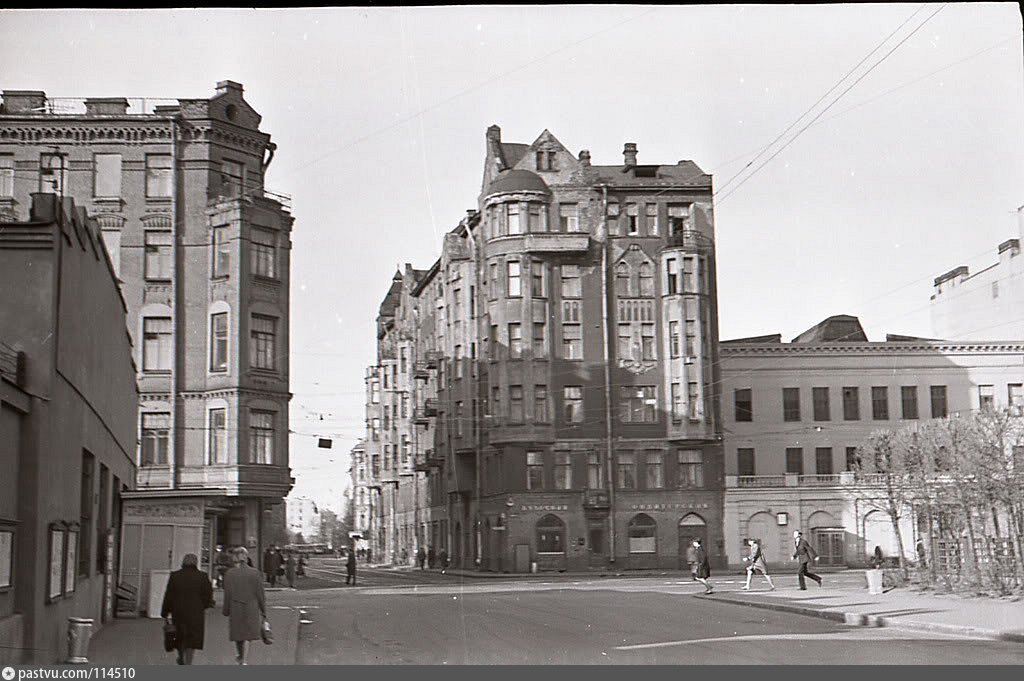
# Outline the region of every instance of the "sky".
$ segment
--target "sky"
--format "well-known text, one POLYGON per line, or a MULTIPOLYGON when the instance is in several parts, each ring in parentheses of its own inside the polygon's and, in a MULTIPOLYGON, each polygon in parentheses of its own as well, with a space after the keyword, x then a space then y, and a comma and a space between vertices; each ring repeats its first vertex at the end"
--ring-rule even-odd
POLYGON ((278 148, 266 179, 267 189, 292 195, 291 462, 297 482, 292 496, 310 496, 328 508, 341 509, 352 445, 364 434, 364 370, 375 361, 375 318, 394 271, 405 263, 427 269, 440 254, 441 236, 478 204, 487 126, 501 125, 503 141, 531 143, 547 128, 573 153, 588 148, 596 165, 621 164, 623 143, 636 142, 641 164, 693 161, 714 175, 720 334, 723 339, 779 332, 786 341, 832 314, 858 315, 871 341, 890 333, 931 336, 928 306, 934 277, 963 264, 976 271, 997 261, 997 244, 1021 234, 1016 210, 1024 201, 1024 77, 1020 10, 1015 3, 865 5, 575 6, 333 8, 264 10, 0 10, 0 87, 41 90, 51 96, 210 97, 220 79, 240 82, 278 148), (318 449, 316 436, 333 438, 333 449, 318 449))

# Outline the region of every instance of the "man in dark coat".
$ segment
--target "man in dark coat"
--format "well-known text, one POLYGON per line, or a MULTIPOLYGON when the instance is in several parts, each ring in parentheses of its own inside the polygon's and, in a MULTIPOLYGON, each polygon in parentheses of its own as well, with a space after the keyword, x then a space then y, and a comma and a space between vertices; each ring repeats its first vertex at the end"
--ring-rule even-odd
POLYGON ((429 569, 433 569, 435 565, 436 559, 436 555, 434 547, 430 545, 427 552, 427 565, 429 569))
POLYGON ((205 610, 215 606, 212 585, 207 575, 198 569, 198 557, 193 554, 186 554, 182 561, 182 568, 171 573, 166 589, 161 610, 161 616, 174 625, 176 632, 177 664, 191 666, 195 650, 204 648, 205 622, 205 610))
POLYGON ((272 548, 268 546, 263 553, 262 558, 261 568, 265 576, 267 582, 271 583, 271 577, 270 564, 273 553, 272 548))
POLYGON ((278 574, 282 566, 282 555, 273 547, 271 547, 265 567, 268 574, 268 581, 271 586, 276 586, 277 582, 278 574))
POLYGON ((822 577, 808 571, 808 566, 810 562, 818 560, 818 555, 811 545, 803 538, 801 531, 794 531, 794 551, 793 558, 799 561, 799 568, 798 575, 800 590, 806 590, 805 576, 819 583, 819 588, 822 584, 822 577))
POLYGON ((416 560, 420 570, 424 569, 426 558, 426 554, 422 546, 419 546, 416 553, 416 560))
POLYGON ((694 538, 691 544, 695 550, 695 558, 696 570, 694 574, 694 578, 703 584, 706 590, 706 594, 712 593, 713 588, 708 579, 711 575, 709 558, 706 550, 703 546, 700 539, 694 538))
POLYGON ((346 585, 353 584, 351 585, 356 585, 356 562, 355 549, 351 547, 347 551, 346 570, 346 585))

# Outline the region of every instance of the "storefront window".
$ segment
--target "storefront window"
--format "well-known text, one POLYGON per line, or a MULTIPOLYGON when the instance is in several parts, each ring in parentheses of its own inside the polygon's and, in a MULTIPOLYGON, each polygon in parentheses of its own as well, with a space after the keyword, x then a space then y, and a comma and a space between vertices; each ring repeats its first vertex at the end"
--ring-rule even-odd
POLYGON ((645 514, 637 514, 629 523, 628 529, 629 553, 656 553, 656 522, 649 516, 645 514))

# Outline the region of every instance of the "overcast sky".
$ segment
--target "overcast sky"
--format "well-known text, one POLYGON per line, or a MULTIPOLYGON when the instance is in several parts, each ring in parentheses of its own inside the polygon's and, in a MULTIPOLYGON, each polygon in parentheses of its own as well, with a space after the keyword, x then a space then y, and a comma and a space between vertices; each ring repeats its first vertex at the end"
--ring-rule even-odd
POLYGON ((210 97, 218 80, 238 80, 278 146, 266 186, 293 196, 291 412, 291 458, 297 481, 293 495, 311 496, 335 508, 347 483, 348 451, 364 430, 363 371, 375 358, 374 319, 394 271, 401 262, 427 269, 439 254, 441 235, 477 204, 487 126, 500 124, 504 141, 530 143, 547 127, 573 153, 589 148, 595 164, 620 164, 624 141, 638 144, 640 164, 690 159, 715 176, 720 329, 723 339, 780 332, 786 341, 831 314, 858 314, 871 340, 883 340, 887 332, 930 336, 928 303, 933 277, 964 263, 975 271, 996 261, 998 243, 1018 235, 1016 208, 1024 202, 1022 18, 1016 3, 942 5, 471 7, 284 10, 4 11, 0 14, 0 87, 40 90, 52 96, 210 97), (760 165, 824 109, 822 116, 759 170, 760 165), (334 450, 317 449, 313 435, 335 436, 334 450), (755 161, 758 152, 799 119, 786 136, 755 161))

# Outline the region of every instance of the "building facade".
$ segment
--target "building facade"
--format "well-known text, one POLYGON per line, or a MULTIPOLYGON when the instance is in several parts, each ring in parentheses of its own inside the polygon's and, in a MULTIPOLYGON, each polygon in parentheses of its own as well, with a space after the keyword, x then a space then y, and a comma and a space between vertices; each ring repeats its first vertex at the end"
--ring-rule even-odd
POLYGON ((715 563, 727 562, 722 532, 723 467, 718 393, 717 306, 711 178, 689 160, 672 165, 638 164, 636 145, 626 144, 621 165, 592 166, 587 150, 574 155, 546 130, 531 144, 503 143, 497 125, 487 130, 483 180, 477 206, 445 238, 441 257, 430 269, 398 271, 379 312, 377 365, 368 372, 368 386, 379 384, 379 405, 368 399, 368 448, 374 440, 374 419, 380 419, 382 526, 388 560, 411 559, 418 547, 445 549, 456 565, 506 572, 604 567, 612 563, 634 568, 685 566, 686 547, 694 536, 703 538, 715 563))
POLYGON ((294 538, 296 534, 300 534, 305 542, 319 542, 321 531, 321 513, 315 501, 305 497, 289 497, 285 499, 287 526, 290 539, 294 538))
POLYGON ((120 555, 121 581, 140 588, 140 606, 145 609, 151 571, 177 567, 183 554, 196 553, 207 570, 216 544, 248 546, 258 558, 270 532, 283 536, 283 503, 292 482, 288 465, 290 215, 287 198, 264 190, 263 178, 276 147, 259 127, 261 117, 245 102, 239 83, 222 81, 212 99, 130 100, 123 98, 61 99, 35 91, 4 91, 0 120, 0 212, 24 218, 34 191, 72 197, 97 218, 126 302, 140 389, 136 490, 126 495, 124 545, 120 555))
MULTIPOLYGON (((1024 277, 1024 260, 1021 256, 1021 238, 1011 238, 998 245, 998 262, 972 274, 967 266, 962 265, 935 278, 930 307, 932 330, 936 337, 953 340, 1016 339, 1024 338, 1024 277)), ((1017 210, 1021 236, 1024 237, 1024 205, 1017 210)))
POLYGON ((6 293, 0 311, 0 664, 52 664, 65 659, 68 616, 93 618, 96 629, 112 617, 117 576, 115 558, 121 551, 121 504, 135 483, 136 415, 138 396, 125 305, 97 223, 69 199, 37 193, 30 198, 25 221, 0 221, 0 289, 6 293))
MULTIPOLYGON (((886 557, 899 555, 895 534, 883 506, 882 477, 859 465, 857 450, 873 432, 972 410, 1024 405, 1024 342, 949 342, 889 336, 885 342, 869 342, 855 317, 832 317, 787 344, 777 335, 721 342, 725 430, 725 537, 733 564, 738 565, 745 538, 758 538, 769 563, 781 564, 790 561, 793 530, 800 529, 816 547, 823 565, 864 566, 877 545, 886 557)), ((911 510, 901 524, 906 558, 915 559, 914 546, 924 532, 911 510)))

